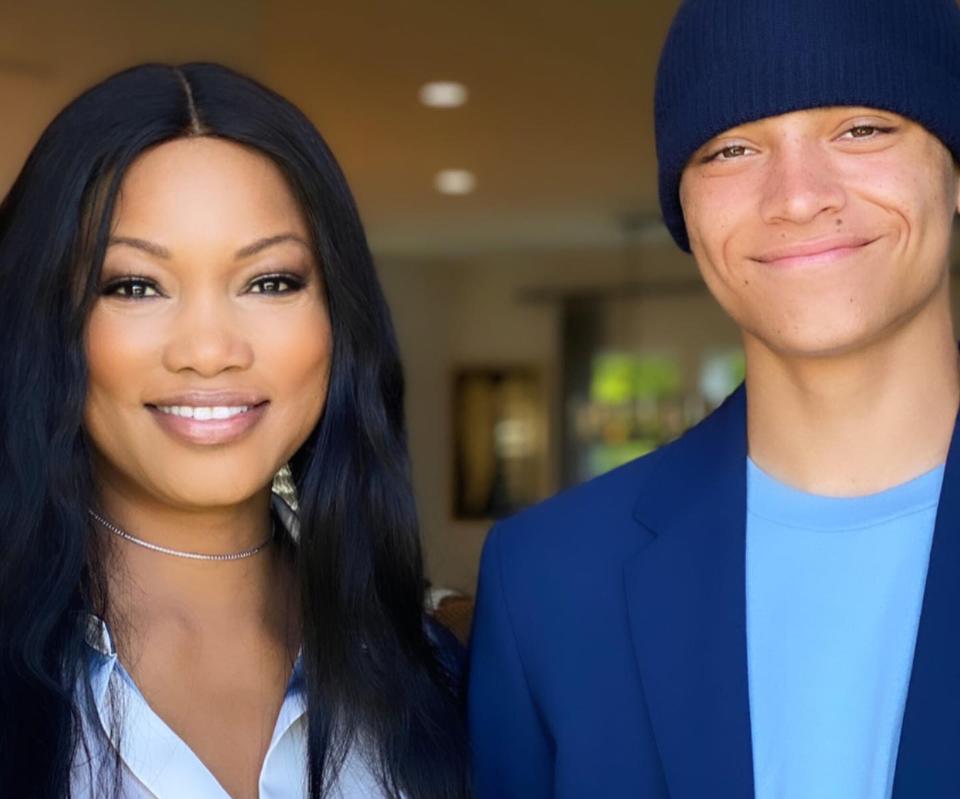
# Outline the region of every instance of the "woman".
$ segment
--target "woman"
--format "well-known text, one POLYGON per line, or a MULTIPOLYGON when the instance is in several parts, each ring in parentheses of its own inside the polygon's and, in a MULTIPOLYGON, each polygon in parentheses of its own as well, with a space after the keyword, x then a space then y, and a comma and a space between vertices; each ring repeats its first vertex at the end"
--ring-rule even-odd
POLYGON ((421 556, 410 484, 402 407, 402 378, 393 331, 353 201, 342 175, 318 133, 296 108, 267 89, 218 65, 194 64, 178 68, 147 64, 116 75, 70 103, 44 133, 0 210, 0 677, 0 795, 23 797, 409 797, 465 796, 464 735, 449 659, 423 617, 421 556), (296 490, 298 514, 271 493, 271 481, 288 464, 296 490))

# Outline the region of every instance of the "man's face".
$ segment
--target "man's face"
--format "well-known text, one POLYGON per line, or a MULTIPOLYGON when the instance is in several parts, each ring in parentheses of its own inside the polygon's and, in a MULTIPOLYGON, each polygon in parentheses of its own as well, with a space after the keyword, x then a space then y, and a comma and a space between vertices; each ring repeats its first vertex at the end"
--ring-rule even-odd
POLYGON ((960 176, 947 148, 921 126, 891 112, 855 107, 832 107, 790 113, 753 122, 725 132, 698 149, 682 175, 680 195, 693 254, 713 295, 749 337, 782 354, 814 356, 849 352, 870 344, 931 308, 940 307, 947 291, 947 271, 952 222, 960 201, 960 176))

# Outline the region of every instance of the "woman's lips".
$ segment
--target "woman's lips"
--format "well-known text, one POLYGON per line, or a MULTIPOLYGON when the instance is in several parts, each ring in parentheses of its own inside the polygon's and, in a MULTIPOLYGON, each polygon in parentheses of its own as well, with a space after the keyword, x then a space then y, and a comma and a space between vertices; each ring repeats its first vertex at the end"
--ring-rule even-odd
POLYGON ((191 444, 210 445, 219 445, 233 442, 243 436, 257 424, 266 412, 268 402, 262 402, 255 405, 249 406, 246 410, 223 419, 198 419, 163 411, 158 406, 148 405, 147 408, 162 429, 174 437, 191 444))

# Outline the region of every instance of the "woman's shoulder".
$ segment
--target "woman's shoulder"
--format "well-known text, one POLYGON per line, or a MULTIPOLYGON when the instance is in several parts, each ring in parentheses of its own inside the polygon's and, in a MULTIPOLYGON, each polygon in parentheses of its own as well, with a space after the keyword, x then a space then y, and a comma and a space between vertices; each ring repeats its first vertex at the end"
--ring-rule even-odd
POLYGON ((454 681, 457 686, 461 685, 465 677, 467 657, 466 650, 453 633, 431 616, 426 615, 424 619, 425 631, 428 639, 435 651, 440 665, 454 681))

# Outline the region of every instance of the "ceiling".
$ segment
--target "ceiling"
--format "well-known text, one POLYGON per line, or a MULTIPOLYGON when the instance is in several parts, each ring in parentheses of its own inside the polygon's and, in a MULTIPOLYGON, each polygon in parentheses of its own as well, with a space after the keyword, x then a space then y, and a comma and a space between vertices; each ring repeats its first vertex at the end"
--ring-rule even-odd
POLYGON ((354 189, 375 248, 385 254, 450 255, 502 250, 621 246, 625 224, 639 220, 656 233, 655 165, 652 134, 652 89, 657 53, 678 0, 552 0, 491 0, 480 5, 436 0, 361 0, 301 3, 290 0, 37 1, 29 3, 0 0, 0 95, 5 111, 0 128, 0 188, 6 189, 39 132, 57 110, 84 87, 122 67, 142 61, 218 60, 254 75, 294 101, 313 119, 336 153, 354 189), (427 109, 416 102, 419 85, 433 79, 458 79, 470 88, 469 104, 456 110, 427 109), (433 173, 451 167, 471 169, 478 177, 477 191, 466 197, 445 197, 433 191, 433 173))

